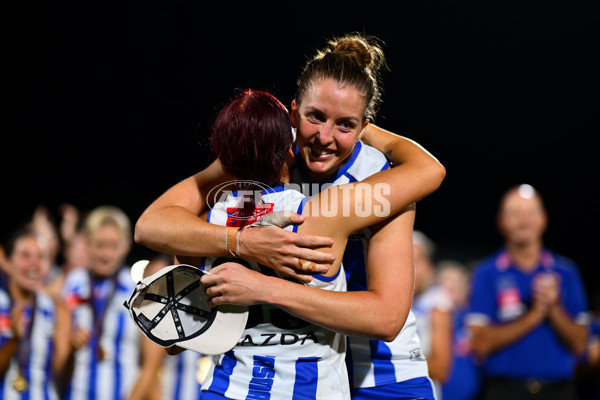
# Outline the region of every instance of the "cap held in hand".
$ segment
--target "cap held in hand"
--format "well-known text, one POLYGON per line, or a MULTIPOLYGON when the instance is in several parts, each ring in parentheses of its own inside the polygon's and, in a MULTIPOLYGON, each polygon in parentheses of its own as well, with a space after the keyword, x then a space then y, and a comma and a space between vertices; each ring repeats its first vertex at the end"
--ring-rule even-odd
POLYGON ((180 264, 166 267, 138 282, 129 300, 124 305, 128 308, 131 318, 148 339, 163 347, 177 346, 208 355, 225 353, 235 346, 243 333, 248 317, 248 306, 222 305, 215 308, 209 307, 206 295, 200 283, 200 277, 208 272, 187 264, 180 264))

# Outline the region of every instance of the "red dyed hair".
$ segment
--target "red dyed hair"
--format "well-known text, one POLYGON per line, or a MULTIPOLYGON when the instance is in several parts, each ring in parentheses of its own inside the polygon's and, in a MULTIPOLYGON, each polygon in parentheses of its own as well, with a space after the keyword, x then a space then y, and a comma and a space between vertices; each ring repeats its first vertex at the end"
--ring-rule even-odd
POLYGON ((247 89, 237 94, 225 104, 219 113, 212 127, 211 140, 211 147, 226 171, 233 175, 236 179, 253 180, 269 185, 278 184, 286 153, 292 142, 292 134, 290 117, 284 105, 276 98, 268 92, 247 89))

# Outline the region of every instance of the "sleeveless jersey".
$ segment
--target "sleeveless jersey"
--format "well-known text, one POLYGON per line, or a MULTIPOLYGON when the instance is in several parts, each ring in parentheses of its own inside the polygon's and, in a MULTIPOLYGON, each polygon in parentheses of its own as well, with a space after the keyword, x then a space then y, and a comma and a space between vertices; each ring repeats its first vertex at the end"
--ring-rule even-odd
MULTIPOLYGON (((75 353, 75 362, 72 380, 68 389, 67 398, 71 400, 118 400, 126 397, 132 390, 138 376, 140 367, 140 346, 141 334, 136 325, 132 324, 127 310, 123 305, 129 298, 134 287, 129 267, 123 266, 114 276, 94 282, 88 270, 83 267, 70 271, 66 277, 63 289, 63 295, 71 310, 73 328, 81 327, 92 333, 94 325, 94 307, 105 309, 101 325, 101 335, 98 341, 94 334, 88 343, 75 353)), ((97 311, 97 316, 102 314, 97 311)))
POLYGON ((447 312, 453 312, 453 307, 452 302, 444 288, 437 284, 431 286, 418 295, 414 296, 412 307, 417 319, 417 329, 422 345, 422 350, 425 357, 427 357, 431 354, 432 314, 434 309, 438 309, 447 312))
MULTIPOLYGON (((428 376, 427 362, 422 353, 419 337, 417 333, 415 314, 410 309, 406 322, 398 336, 391 342, 352 337, 348 338, 349 345, 348 354, 348 368, 351 373, 353 386, 357 388, 379 386, 408 380, 414 378, 428 376)), ((312 182, 305 170, 301 156, 296 152, 296 164, 291 170, 291 180, 301 186, 304 194, 312 195, 329 186, 361 181, 374 174, 390 167, 384 155, 374 148, 359 141, 346 164, 334 175, 325 181, 317 183, 312 182)), ((347 279, 348 290, 361 291, 367 289, 366 264, 366 256, 371 230, 367 228, 353 234, 349 237, 343 259, 343 264, 347 279)))
MULTIPOLYGON (((201 388, 232 399, 322 399, 333 400, 350 398, 345 358, 346 342, 344 336, 294 317, 277 307, 260 305, 250 307, 248 323, 239 343, 230 351, 223 355, 213 357, 214 363, 201 388)), ((296 190, 285 189, 280 186, 263 192, 262 197, 266 208, 273 211, 288 210, 301 214, 306 197, 296 190)), ((209 215, 209 222, 220 225, 232 225, 239 198, 234 191, 224 202, 215 204, 209 215)), ((316 276, 308 285, 328 290, 346 291, 345 277, 342 266, 339 273, 333 277, 316 276)), ((273 270, 251 261, 240 259, 204 258, 203 268, 207 270, 225 261, 233 261, 243 263, 248 267, 269 275, 276 274, 273 270)), ((289 226, 287 230, 296 231, 297 226, 289 226)))
MULTIPOLYGON (((54 300, 43 293, 36 293, 36 307, 23 310, 23 318, 30 321, 33 316, 33 323, 31 327, 30 350, 24 363, 23 374, 27 381, 27 390, 22 394, 13 389, 13 383, 19 373, 19 356, 18 352, 11 358, 9 367, 1 382, 0 399, 44 399, 57 400, 58 396, 52 378, 53 341, 56 321, 56 312, 54 300), (31 313, 35 311, 35 316, 31 313)), ((11 309, 12 302, 6 290, 0 289, 0 346, 4 346, 14 335, 10 327, 11 309)))

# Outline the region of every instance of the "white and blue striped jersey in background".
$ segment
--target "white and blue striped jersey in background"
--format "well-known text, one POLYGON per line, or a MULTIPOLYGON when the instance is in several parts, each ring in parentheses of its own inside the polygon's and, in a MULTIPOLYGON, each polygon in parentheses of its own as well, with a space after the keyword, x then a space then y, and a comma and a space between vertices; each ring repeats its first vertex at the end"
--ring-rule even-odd
MULTIPOLYGON (((22 394, 13 389, 13 382, 18 375, 19 369, 18 353, 14 355, 10 361, 10 365, 1 382, 0 399, 32 399, 57 400, 58 396, 52 378, 52 366, 54 339, 56 320, 55 303, 50 297, 42 293, 37 293, 36 298, 35 317, 32 326, 29 357, 26 361, 24 375, 28 383, 28 390, 22 394)), ((3 347, 14 335, 10 326, 12 300, 4 289, 0 289, 0 346, 3 347)), ((31 321, 32 315, 32 308, 23 309, 24 318, 31 321)))
MULTIPOLYGON (((453 313, 453 306, 452 301, 442 286, 438 284, 434 284, 418 295, 414 296, 412 309, 417 319, 417 329, 422 345, 422 350, 425 357, 430 357, 432 349, 432 316, 435 309, 441 310, 445 312, 453 313)), ((437 400, 442 400, 441 383, 433 379, 437 400)))
MULTIPOLYGON (((213 357, 214 363, 201 388, 232 399, 265 399, 276 400, 285 399, 308 400, 317 399, 346 400, 350 398, 348 378, 345 362, 346 341, 344 336, 291 316, 279 308, 264 305, 250 307, 248 324, 238 344, 226 354, 213 357)), ((263 202, 273 204, 273 211, 289 210, 301 214, 306 197, 299 192, 279 186, 263 192, 263 202)), ((217 203, 208 216, 209 223, 225 225, 228 218, 227 208, 235 208, 239 201, 235 192, 223 202, 217 203)), ((327 290, 346 291, 346 282, 342 266, 335 277, 316 276, 309 285, 327 290)), ((208 269, 226 260, 244 263, 249 267, 271 275, 275 274, 271 269, 259 266, 256 262, 239 259, 217 259, 205 258, 202 268, 208 269)), ((291 231, 297 230, 295 226, 286 228, 291 231)))
MULTIPOLYGON (((415 315, 411 310, 399 335, 391 342, 349 337, 348 368, 355 388, 366 388, 401 382, 418 377, 428 377, 427 363, 422 353, 420 340, 417 331, 415 315)), ((308 188, 314 191, 304 194, 313 195, 324 185, 335 185, 361 181, 374 174, 390 167, 384 155, 376 149, 358 141, 351 157, 339 171, 329 179, 314 185, 303 168, 303 162, 299 153, 296 153, 296 165, 291 170, 291 181, 298 184, 306 184, 303 189, 308 188)), ((371 233, 370 229, 364 229, 349 236, 343 259, 343 263, 348 282, 348 290, 362 291, 367 289, 366 264, 366 254, 371 233)))
MULTIPOLYGON (((107 301, 100 340, 100 344, 103 354, 101 358, 95 348, 95 338, 75 353, 75 365, 66 400, 120 400, 127 397, 133 388, 140 371, 141 342, 141 333, 138 327, 133 323, 123 303, 130 298, 134 286, 129 267, 123 265, 116 274, 116 280, 109 278, 99 281, 94 289, 94 301, 98 303, 107 301)), ((93 324, 93 312, 91 306, 92 284, 88 270, 84 268, 79 268, 69 272, 65 279, 62 295, 72 309, 73 329, 79 326, 91 331, 93 324)))
POLYGON ((193 351, 185 351, 176 355, 168 355, 164 358, 160 373, 160 380, 162 393, 161 398, 164 400, 199 400, 201 392, 201 387, 199 374, 200 372, 200 361, 203 355, 193 351))

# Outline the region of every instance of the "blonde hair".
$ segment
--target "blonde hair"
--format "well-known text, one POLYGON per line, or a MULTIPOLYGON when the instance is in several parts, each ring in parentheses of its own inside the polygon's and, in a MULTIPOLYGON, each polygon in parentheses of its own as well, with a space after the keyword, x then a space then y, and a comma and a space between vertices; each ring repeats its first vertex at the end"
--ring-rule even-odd
POLYGON ((109 225, 117 227, 121 231, 123 238, 128 241, 132 241, 132 234, 131 223, 129 218, 124 211, 117 207, 108 205, 103 205, 92 210, 86 217, 84 225, 85 234, 89 236, 95 233, 101 227, 109 225))
POLYGON ((414 246, 420 246, 431 260, 433 260, 436 248, 436 247, 433 241, 421 231, 417 230, 413 230, 412 240, 414 246))

